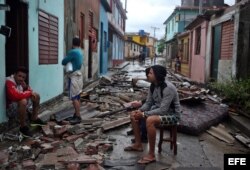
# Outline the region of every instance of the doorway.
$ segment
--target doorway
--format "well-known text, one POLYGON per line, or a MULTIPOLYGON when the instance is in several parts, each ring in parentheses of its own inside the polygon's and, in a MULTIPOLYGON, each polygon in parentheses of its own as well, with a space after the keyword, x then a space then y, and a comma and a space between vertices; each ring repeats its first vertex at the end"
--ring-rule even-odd
POLYGON ((100 58, 99 63, 100 61, 99 66, 99 73, 102 74, 103 72, 103 24, 101 21, 101 31, 100 35, 101 33, 100 46, 100 58))
POLYGON ((217 80, 218 74, 218 68, 219 62, 221 51, 221 25, 216 25, 213 29, 213 43, 212 50, 211 67, 211 76, 212 80, 217 80))
POLYGON ((88 57, 88 78, 91 79, 92 77, 92 38, 93 37, 89 36, 89 42, 88 57))
MULTIPOLYGON (((11 10, 6 12, 6 25, 11 28, 11 35, 10 37, 6 39, 6 47, 5 45, 6 51, 6 76, 13 74, 18 66, 23 66, 27 68, 28 69, 29 68, 28 53, 28 4, 19 1, 7 0, 6 0, 6 4, 8 4, 9 5, 11 10)), ((28 75, 27 77, 27 82, 28 80, 28 75)))

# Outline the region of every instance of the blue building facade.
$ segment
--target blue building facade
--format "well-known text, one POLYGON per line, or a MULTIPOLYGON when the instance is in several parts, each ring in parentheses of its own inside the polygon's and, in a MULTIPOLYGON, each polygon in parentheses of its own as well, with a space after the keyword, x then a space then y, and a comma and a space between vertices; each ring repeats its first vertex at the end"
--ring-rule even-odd
POLYGON ((167 19, 164 23, 166 26, 166 40, 165 38, 166 44, 166 58, 168 62, 172 62, 170 61, 175 58, 178 54, 178 43, 176 37, 177 34, 184 32, 186 26, 190 23, 196 18, 199 13, 199 9, 196 7, 188 7, 183 6, 179 7, 176 7, 173 12, 167 19))
POLYGON ((0 34, 0 81, 2 82, 0 85, 0 123, 7 121, 6 113, 5 78, 13 73, 18 66, 24 66, 29 69, 28 82, 32 89, 40 94, 41 100, 42 103, 54 98, 63 93, 63 68, 61 64, 64 54, 64 1, 59 0, 47 1, 42 0, 24 1, 0 0, 0 4, 5 4, 10 7, 10 11, 0 10, 0 25, 5 25, 11 28, 12 31, 10 37, 5 37, 0 34))
POLYGON ((178 33, 184 32, 185 28, 191 21, 195 19, 199 12, 200 11, 196 8, 177 7, 174 11, 167 19, 164 23, 166 26, 166 41, 168 41, 174 38, 174 36, 178 33))
POLYGON ((100 44, 99 51, 99 56, 100 54, 99 61, 99 74, 102 75, 106 73, 107 73, 108 69, 108 36, 109 38, 108 31, 108 17, 107 13, 112 11, 111 10, 111 9, 107 1, 108 0, 101 0, 100 11, 100 17, 99 34, 99 46, 100 44))

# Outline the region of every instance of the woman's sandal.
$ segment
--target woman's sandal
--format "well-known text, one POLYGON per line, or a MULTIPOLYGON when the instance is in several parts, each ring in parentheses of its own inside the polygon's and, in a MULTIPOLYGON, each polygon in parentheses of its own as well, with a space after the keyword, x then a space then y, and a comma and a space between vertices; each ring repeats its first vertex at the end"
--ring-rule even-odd
POLYGON ((155 157, 154 159, 150 159, 146 157, 142 157, 140 160, 139 159, 137 163, 142 164, 147 164, 151 163, 156 162, 156 161, 155 157))
POLYGON ((141 148, 137 149, 139 148, 135 148, 132 146, 127 146, 129 147, 125 147, 124 150, 125 151, 130 151, 143 152, 143 149, 141 148))

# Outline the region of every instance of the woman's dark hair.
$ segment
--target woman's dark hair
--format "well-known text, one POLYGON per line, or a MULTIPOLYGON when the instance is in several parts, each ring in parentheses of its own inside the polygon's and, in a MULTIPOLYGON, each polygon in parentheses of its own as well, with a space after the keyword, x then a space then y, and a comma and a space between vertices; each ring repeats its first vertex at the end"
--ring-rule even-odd
POLYGON ((29 71, 26 67, 22 66, 19 66, 15 71, 15 73, 21 72, 27 74, 29 73, 29 71))
MULTIPOLYGON (((156 79, 158 83, 157 85, 161 88, 161 97, 163 97, 163 91, 166 86, 167 88, 167 84, 165 82, 165 78, 167 74, 166 68, 160 65, 155 65, 150 67, 152 68, 156 79)), ((152 94, 155 88, 155 84, 153 83, 151 83, 150 90, 152 94)))

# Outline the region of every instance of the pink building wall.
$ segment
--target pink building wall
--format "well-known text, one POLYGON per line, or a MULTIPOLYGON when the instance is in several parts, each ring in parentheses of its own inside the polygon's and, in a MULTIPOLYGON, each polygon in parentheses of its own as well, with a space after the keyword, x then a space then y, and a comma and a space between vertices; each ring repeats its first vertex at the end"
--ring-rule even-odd
POLYGON ((192 34, 190 34, 190 40, 192 40, 191 52, 190 69, 190 77, 193 81, 201 83, 205 83, 205 64, 206 58, 205 60, 206 53, 206 49, 207 31, 208 23, 206 20, 199 25, 198 26, 191 30, 192 34), (196 48, 196 29, 201 26, 201 41, 200 54, 195 54, 196 48), (194 37, 191 37, 192 36, 194 37))

